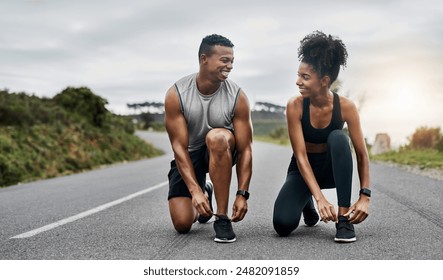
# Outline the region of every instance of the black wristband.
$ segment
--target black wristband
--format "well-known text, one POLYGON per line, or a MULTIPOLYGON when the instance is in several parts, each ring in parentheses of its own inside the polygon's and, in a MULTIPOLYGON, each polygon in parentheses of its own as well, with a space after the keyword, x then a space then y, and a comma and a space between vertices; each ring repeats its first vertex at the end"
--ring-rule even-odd
POLYGON ((237 195, 242 195, 247 201, 250 195, 250 193, 248 191, 244 190, 238 190, 236 194, 237 195))
POLYGON ((371 197, 371 190, 367 188, 362 188, 359 193, 361 196, 362 194, 367 196, 370 197, 371 197))

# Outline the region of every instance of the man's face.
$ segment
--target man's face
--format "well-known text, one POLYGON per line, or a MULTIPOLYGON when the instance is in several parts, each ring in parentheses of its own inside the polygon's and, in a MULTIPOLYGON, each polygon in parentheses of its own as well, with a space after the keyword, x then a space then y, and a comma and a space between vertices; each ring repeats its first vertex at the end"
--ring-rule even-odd
POLYGON ((229 74, 233 67, 234 57, 232 48, 223 46, 215 45, 217 46, 213 46, 212 53, 210 56, 205 55, 202 60, 202 64, 209 75, 220 81, 226 80, 228 78, 229 74))

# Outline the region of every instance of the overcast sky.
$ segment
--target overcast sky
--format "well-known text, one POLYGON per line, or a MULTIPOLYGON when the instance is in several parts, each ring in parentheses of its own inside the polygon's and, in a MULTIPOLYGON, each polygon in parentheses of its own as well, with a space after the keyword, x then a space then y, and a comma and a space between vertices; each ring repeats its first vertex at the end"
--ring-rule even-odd
POLYGON ((346 45, 349 53, 348 66, 338 75, 343 84, 341 92, 357 102, 362 99, 361 116, 365 136, 372 142, 376 133, 388 132, 394 144, 404 143, 418 126, 443 126, 443 3, 439 0, 403 1, 383 1, 379 0, 361 1, 295 1, 227 0, 223 1, 113 0, 104 1, 32 0, 1 0, 0 5, 0 87, 15 92, 22 91, 40 96, 51 97, 68 86, 86 86, 109 101, 108 109, 119 114, 129 113, 126 103, 153 101, 163 101, 166 90, 182 76, 198 71, 197 51, 202 38, 206 35, 216 33, 226 36, 234 43, 235 64, 230 78, 243 88, 251 102, 264 101, 285 105, 290 96, 299 95, 295 82, 298 65, 297 50, 301 39, 316 29, 340 37, 346 45))

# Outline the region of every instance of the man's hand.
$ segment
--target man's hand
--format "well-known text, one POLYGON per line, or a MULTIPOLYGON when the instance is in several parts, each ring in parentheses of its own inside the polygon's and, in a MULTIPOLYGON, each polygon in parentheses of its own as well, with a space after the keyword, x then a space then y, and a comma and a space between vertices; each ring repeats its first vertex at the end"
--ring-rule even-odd
POLYGON ((355 204, 351 206, 349 210, 344 216, 348 217, 351 224, 358 224, 365 220, 366 219, 368 215, 369 201, 370 201, 369 197, 362 195, 361 195, 359 199, 355 204))
POLYGON ((234 222, 238 222, 242 220, 245 216, 248 210, 248 207, 246 199, 242 196, 241 195, 237 195, 234 203, 232 211, 232 215, 231 220, 234 222))
POLYGON ((192 203, 200 215, 207 216, 212 216, 213 214, 211 210, 208 198, 205 196, 203 192, 199 192, 192 195, 192 203))

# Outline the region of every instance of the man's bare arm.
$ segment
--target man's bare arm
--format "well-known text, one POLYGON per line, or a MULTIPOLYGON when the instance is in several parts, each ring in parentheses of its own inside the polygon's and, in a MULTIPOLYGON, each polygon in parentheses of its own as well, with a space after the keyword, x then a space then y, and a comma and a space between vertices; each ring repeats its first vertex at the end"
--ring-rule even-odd
POLYGON ((212 214, 208 200, 204 195, 197 181, 194 168, 188 151, 188 132, 185 118, 182 113, 178 97, 175 88, 171 87, 166 94, 165 103, 165 125, 172 147, 177 167, 192 196, 193 204, 200 214, 208 215, 212 214))

